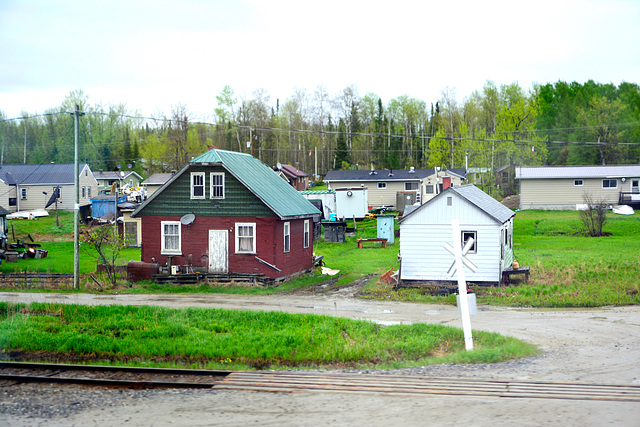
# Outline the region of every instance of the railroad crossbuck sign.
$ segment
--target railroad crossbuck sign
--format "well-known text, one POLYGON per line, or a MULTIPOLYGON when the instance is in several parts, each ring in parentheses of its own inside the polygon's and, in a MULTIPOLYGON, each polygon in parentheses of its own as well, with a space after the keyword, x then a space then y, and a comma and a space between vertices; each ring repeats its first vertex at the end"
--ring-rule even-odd
POLYGON ((454 261, 451 266, 448 273, 452 276, 457 273, 457 277, 459 296, 466 350, 473 350, 473 345, 470 318, 469 306, 464 266, 475 272, 477 268, 466 256, 473 244, 473 238, 470 238, 465 244, 464 248, 462 248, 460 227, 458 219, 452 219, 452 231, 453 247, 449 243, 445 243, 444 248, 454 256, 454 261))

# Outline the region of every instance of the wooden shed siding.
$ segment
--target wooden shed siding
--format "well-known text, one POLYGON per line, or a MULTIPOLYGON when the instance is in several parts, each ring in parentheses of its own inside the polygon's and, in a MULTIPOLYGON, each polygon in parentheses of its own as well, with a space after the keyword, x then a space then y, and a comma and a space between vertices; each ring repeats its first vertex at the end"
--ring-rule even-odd
MULTIPOLYGON (((260 273, 272 278, 279 278, 312 268, 313 264, 313 243, 312 239, 308 248, 303 248, 304 219, 289 221, 291 225, 291 252, 284 254, 283 222, 275 217, 203 217, 197 217, 190 226, 181 225, 181 255, 173 257, 173 264, 186 265, 190 254, 195 266, 208 267, 209 252, 209 230, 228 230, 229 271, 237 273, 260 273), (256 223, 256 254, 235 254, 235 223, 256 223), (282 271, 277 271, 255 259, 257 257, 277 267, 282 271)), ((142 262, 151 262, 153 258, 161 264, 167 264, 167 256, 161 254, 161 221, 180 221, 180 216, 147 216, 142 216, 142 231, 145 238, 141 252, 142 262)))
POLYGON ((191 167, 174 182, 146 206, 138 215, 143 216, 147 215, 160 216, 184 215, 190 213, 199 216, 236 216, 240 213, 244 216, 253 216, 262 217, 277 216, 271 210, 248 189, 222 167, 201 166, 203 167, 191 167), (210 199, 210 172, 225 172, 225 199, 210 199), (190 200, 191 188, 190 176, 192 172, 205 172, 205 199, 190 200))
POLYGON ((578 178, 572 178, 570 179, 526 179, 520 180, 521 201, 520 202, 521 209, 575 209, 576 205, 585 203, 584 198, 584 194, 590 194, 594 200, 598 201, 602 199, 607 203, 613 204, 617 204, 619 199, 619 193, 622 191, 630 191, 630 185, 631 179, 624 183, 617 179, 618 188, 602 188, 602 180, 605 178, 590 178, 586 179, 578 178), (584 186, 575 186, 573 182, 577 179, 582 179, 584 186))

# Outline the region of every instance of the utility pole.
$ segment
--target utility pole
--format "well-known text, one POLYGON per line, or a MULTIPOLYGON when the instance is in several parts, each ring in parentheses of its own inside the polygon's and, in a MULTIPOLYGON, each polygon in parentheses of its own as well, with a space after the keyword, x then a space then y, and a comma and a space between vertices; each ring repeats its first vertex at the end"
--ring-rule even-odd
POLYGON ((79 289, 79 152, 78 148, 79 132, 79 117, 85 113, 80 113, 78 104, 73 114, 71 113, 74 117, 74 164, 74 274, 73 285, 74 289, 79 289))

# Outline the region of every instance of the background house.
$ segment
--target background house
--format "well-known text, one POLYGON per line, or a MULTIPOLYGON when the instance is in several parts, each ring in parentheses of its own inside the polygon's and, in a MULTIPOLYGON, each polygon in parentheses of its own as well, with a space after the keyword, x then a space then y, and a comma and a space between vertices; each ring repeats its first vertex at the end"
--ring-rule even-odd
MULTIPOLYGON (((44 209, 56 187, 60 186, 60 196, 56 207, 61 210, 74 211, 75 197, 74 191, 75 185, 74 173, 75 167, 74 163, 62 164, 48 163, 46 164, 34 164, 0 165, 0 205, 5 206, 11 212, 44 209)), ((81 207, 90 205, 90 199, 98 193, 98 186, 93 174, 87 164, 79 164, 79 203, 81 207)), ((56 205, 51 205, 48 209, 55 209, 56 205)))
POLYGON ((228 273, 263 274, 267 277, 279 279, 313 268, 313 216, 321 213, 269 167, 249 154, 213 149, 193 160, 171 178, 162 188, 151 195, 131 216, 142 220, 142 261, 189 265, 206 268, 209 272, 228 273))
POLYGON ((295 167, 290 165, 279 165, 279 172, 284 179, 294 188, 299 191, 303 191, 308 190, 309 186, 309 178, 308 174, 304 172, 299 170, 295 167))
POLYGON ((473 185, 466 185, 458 187, 451 187, 405 216, 400 221, 400 279, 405 282, 418 281, 455 281, 457 277, 452 277, 447 273, 453 261, 453 257, 444 247, 445 243, 452 244, 452 233, 451 222, 454 218, 460 221, 461 237, 462 247, 471 236, 475 240, 471 250, 466 257, 478 267, 476 272, 466 271, 466 279, 471 282, 484 282, 499 283, 503 270, 513 263, 513 217, 515 213, 473 185))
POLYGON ((585 195, 589 195, 593 201, 602 201, 611 205, 640 203, 640 165, 610 165, 606 166, 565 166, 543 167, 516 167, 516 178, 520 183, 520 209, 574 210, 585 203, 585 195))
POLYGON ((434 169, 416 169, 412 168, 408 170, 373 170, 369 171, 363 170, 359 171, 351 170, 332 170, 327 173, 324 179, 331 189, 366 187, 368 191, 368 205, 370 209, 385 207, 391 207, 401 210, 404 206, 416 203, 421 204, 438 194, 448 185, 458 186, 465 182, 465 169, 442 170, 438 168, 434 169))
POLYGON ((98 183, 99 190, 110 190, 115 182, 118 188, 121 188, 125 186, 134 187, 139 187, 142 180, 142 177, 134 171, 106 171, 100 170, 93 173, 98 183))
POLYGON ((160 188, 175 175, 176 171, 173 171, 169 173, 157 173, 153 174, 141 183, 147 190, 147 197, 149 197, 156 191, 160 188))

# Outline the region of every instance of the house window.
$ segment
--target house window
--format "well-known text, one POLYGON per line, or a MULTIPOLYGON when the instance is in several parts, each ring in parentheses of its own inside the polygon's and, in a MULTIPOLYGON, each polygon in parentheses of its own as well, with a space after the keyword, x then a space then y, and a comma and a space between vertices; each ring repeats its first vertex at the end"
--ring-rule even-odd
POLYGON ((162 239, 162 245, 161 254, 181 254, 181 223, 178 221, 161 221, 162 239))
POLYGON ((85 198, 86 196, 86 187, 83 186, 82 189, 82 198, 85 198))
POLYGON ((205 172, 191 172, 191 199, 205 199, 205 193, 204 195, 205 189, 205 172))
POLYGON ((26 188, 22 188, 21 191, 21 200, 26 200, 27 198, 27 190, 26 188))
POLYGON ((88 188, 87 186, 87 197, 90 198, 92 197, 92 193, 90 185, 88 188))
POLYGON ((304 248, 308 248, 310 244, 310 224, 309 220, 305 220, 304 223, 304 248))
POLYGON ((475 231, 462 231, 462 248, 463 246, 463 249, 470 239, 473 239, 473 242, 470 248, 467 253, 473 253, 473 254, 477 253, 477 232, 475 231))
POLYGON ((574 180, 574 186, 583 186, 583 180, 579 179, 575 179, 577 180, 574 180))
POLYGON ((448 197, 447 198, 447 206, 452 206, 452 197, 450 196, 448 197))
POLYGON ((235 240, 236 246, 236 253, 256 253, 256 223, 236 223, 236 236, 235 240))
POLYGON ((418 189, 419 184, 416 182, 408 182, 406 183, 405 184, 405 191, 417 191, 418 189))
POLYGON ((615 179, 603 179, 602 182, 602 188, 617 188, 617 180, 615 179))
POLYGON ((434 185, 428 184, 429 185, 425 185, 425 192, 428 194, 433 194, 434 192, 434 185))
POLYGON ((387 185, 387 184, 383 182, 379 182, 378 184, 377 182, 377 188, 380 189, 386 189, 387 185))
POLYGON ((9 198, 9 206, 16 206, 17 204, 17 198, 9 198))
POLYGON ((284 252, 286 253, 290 252, 290 223, 285 221, 284 226, 284 252))
POLYGON ((225 181, 223 172, 212 172, 210 175, 210 199, 225 199, 225 181))

